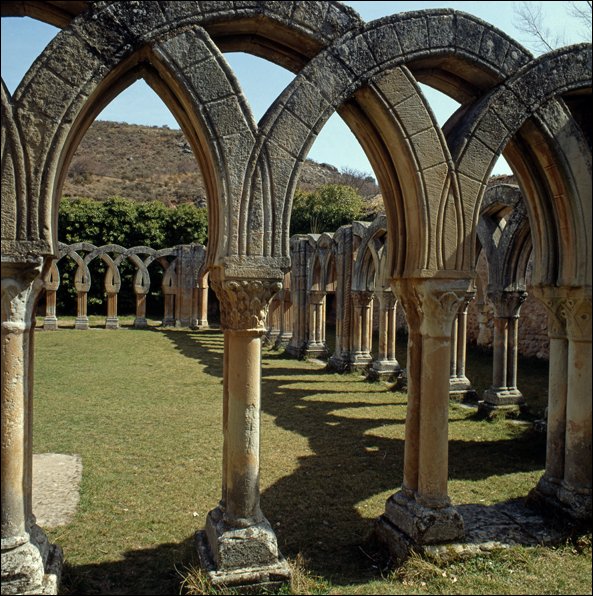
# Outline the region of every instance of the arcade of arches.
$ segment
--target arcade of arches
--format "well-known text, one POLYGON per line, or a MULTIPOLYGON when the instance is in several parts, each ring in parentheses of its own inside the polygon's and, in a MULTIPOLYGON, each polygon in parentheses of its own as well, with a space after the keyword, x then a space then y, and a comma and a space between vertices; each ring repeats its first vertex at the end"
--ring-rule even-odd
MULTIPOLYGON (((62 27, 12 95, 2 83, 2 594, 57 593, 54 579, 62 555, 36 524, 31 505, 31 423, 34 307, 52 260, 60 255, 55 216, 68 164, 88 126, 109 101, 137 78, 143 77, 164 101, 182 127, 204 175, 208 195, 209 243, 204 266, 219 300, 224 334, 222 495, 208 515, 198 541, 202 560, 214 582, 245 583, 285 578, 289 573, 259 502, 259 436, 261 345, 270 299, 279 292, 290 265, 289 221, 292 198, 301 165, 320 128, 337 109, 366 151, 381 187, 386 214, 367 241, 374 245, 351 273, 352 311, 368 313, 369 285, 379 267, 384 339, 377 371, 397 368, 389 338, 395 295, 404 309, 408 325, 408 396, 403 484, 388 501, 376 527, 386 544, 396 552, 403 544, 420 546, 463 539, 463 520, 448 496, 448 405, 453 361, 463 333, 463 313, 473 293, 476 261, 480 251, 505 250, 504 230, 493 247, 488 240, 488 218, 481 218, 486 184, 495 161, 503 151, 521 187, 528 224, 521 251, 509 245, 503 269, 492 273, 492 299, 496 307, 495 350, 506 351, 504 363, 513 360, 516 315, 522 299, 523 252, 533 252, 532 286, 549 313, 550 363, 546 472, 532 492, 532 499, 578 520, 591 518, 591 134, 588 108, 591 90, 591 44, 566 47, 535 58, 505 34, 468 14, 440 9, 401 14, 367 23, 338 2, 240 1, 123 2, 2 2, 2 16, 30 16, 62 27), (292 70, 296 77, 257 124, 222 51, 248 51, 292 70), (462 105, 441 130, 418 87, 420 81, 451 95, 462 105), (377 248, 386 234, 390 240, 383 256, 377 248)), ((319 276, 311 290, 309 313, 302 302, 292 301, 299 317, 321 322, 328 279, 319 276)), ((517 398, 512 366, 494 372, 491 403, 517 398)), ((353 332, 349 360, 367 364, 368 317, 353 332)), ((324 344, 320 325, 309 347, 324 344)), ((338 277, 346 258, 338 253, 334 264, 338 277)), ((454 368, 463 391, 465 380, 461 365, 454 368)), ((490 221, 496 220, 497 207, 490 206, 490 221)), ((507 218, 505 227, 522 225, 507 218)))

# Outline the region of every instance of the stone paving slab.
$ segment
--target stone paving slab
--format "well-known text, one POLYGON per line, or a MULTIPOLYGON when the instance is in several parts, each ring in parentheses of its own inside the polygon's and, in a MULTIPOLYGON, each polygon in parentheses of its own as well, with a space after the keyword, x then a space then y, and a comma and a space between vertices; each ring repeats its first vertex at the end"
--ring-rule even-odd
POLYGON ((47 453, 33 455, 33 466, 32 489, 33 511, 37 519, 37 524, 44 528, 52 528, 68 524, 74 518, 79 501, 79 490, 82 473, 82 460, 80 455, 71 455, 47 453))

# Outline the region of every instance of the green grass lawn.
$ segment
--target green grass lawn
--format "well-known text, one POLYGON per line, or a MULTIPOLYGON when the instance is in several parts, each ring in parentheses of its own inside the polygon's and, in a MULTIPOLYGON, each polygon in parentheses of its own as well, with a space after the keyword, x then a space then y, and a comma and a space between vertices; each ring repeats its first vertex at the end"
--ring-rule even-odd
MULTIPOLYGON (((63 546, 67 564, 64 580, 64 594, 178 594, 182 577, 196 561, 192 545, 193 534, 203 526, 205 515, 220 499, 222 436, 222 335, 218 332, 151 328, 147 330, 111 330, 37 332, 36 341, 34 452, 80 453, 83 463, 80 508, 72 523, 48 532, 51 540, 63 546)), ((262 461, 261 466, 262 509, 275 529, 282 552, 301 569, 294 593, 371 594, 569 594, 591 593, 591 536, 554 548, 518 548, 443 566, 414 557, 397 571, 382 570, 363 548, 374 519, 383 512, 385 499, 401 485, 406 394, 389 391, 384 383, 368 383, 358 376, 327 373, 317 364, 286 359, 277 353, 265 351, 263 365, 262 461)), ((472 409, 450 404, 450 493, 454 503, 494 503, 526 495, 543 473, 546 438, 526 426, 503 420, 479 420, 472 409)), ((467 366, 487 385, 491 355, 470 353, 467 366)), ((530 366, 529 391, 540 398, 546 391, 545 367, 530 366)))

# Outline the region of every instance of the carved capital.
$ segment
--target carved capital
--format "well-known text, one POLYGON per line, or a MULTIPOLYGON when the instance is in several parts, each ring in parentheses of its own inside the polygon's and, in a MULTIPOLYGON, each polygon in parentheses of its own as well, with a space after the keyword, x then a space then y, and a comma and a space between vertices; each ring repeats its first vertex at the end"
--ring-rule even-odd
POLYGON ((532 288, 533 295, 539 300, 546 309, 548 313, 548 336, 552 339, 566 339, 567 335, 566 326, 566 322, 563 305, 567 297, 568 289, 566 288, 547 286, 536 286, 532 288))
POLYGON ((43 261, 41 257, 36 263, 29 262, 20 264, 14 263, 2 267, 1 293, 2 327, 3 332, 21 332, 30 327, 33 315, 33 309, 36 299, 43 287, 42 270, 43 261))
POLYGON ((526 291, 522 290, 504 290, 500 291, 492 291, 488 292, 488 298, 492 303, 494 307, 494 314, 495 318, 501 318, 505 319, 518 318, 522 304, 524 303, 528 295, 526 291))
POLYGON ((233 330, 256 331, 262 333, 266 332, 266 319, 271 298, 283 287, 281 281, 275 279, 269 280, 226 280, 212 279, 211 284, 219 299, 221 310, 221 327, 226 330, 233 330))
POLYGON ((315 291, 309 291, 308 295, 308 299, 310 304, 321 304, 326 296, 326 292, 313 290, 315 291))
POLYGON ((590 294, 587 295, 584 290, 575 290, 570 292, 569 296, 563 303, 560 308, 566 322, 567 336, 574 341, 587 341, 591 342, 592 330, 592 298, 590 294))
POLYGON ((362 308, 369 307, 372 300, 374 296, 374 293, 369 291, 354 291, 351 295, 354 307, 362 308))
POLYGON ((385 290, 376 294, 380 303, 382 309, 386 310, 390 310, 396 307, 397 299, 393 292, 389 290, 385 290))
POLYGON ((423 335, 435 338, 450 338, 453 321, 470 293, 469 286, 471 280, 459 279, 447 279, 433 278, 431 279, 405 279, 394 281, 394 290, 401 300, 405 310, 411 329, 419 331, 423 335))

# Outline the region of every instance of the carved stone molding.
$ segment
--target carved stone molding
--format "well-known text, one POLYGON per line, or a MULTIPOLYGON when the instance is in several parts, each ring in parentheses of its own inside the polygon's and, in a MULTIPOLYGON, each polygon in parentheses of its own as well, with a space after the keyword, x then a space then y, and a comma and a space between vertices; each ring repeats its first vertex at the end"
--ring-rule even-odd
POLYGON ((212 279, 211 284, 220 302, 221 312, 221 327, 226 330, 239 330, 265 332, 266 328, 266 319, 271 298, 282 288, 282 282, 276 279, 266 280, 224 280, 212 279))

